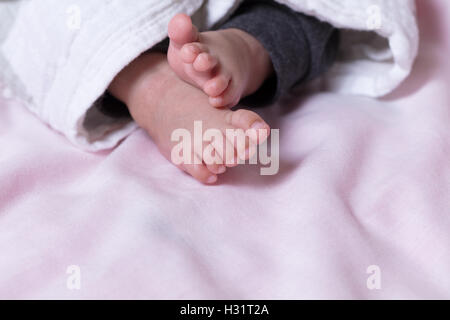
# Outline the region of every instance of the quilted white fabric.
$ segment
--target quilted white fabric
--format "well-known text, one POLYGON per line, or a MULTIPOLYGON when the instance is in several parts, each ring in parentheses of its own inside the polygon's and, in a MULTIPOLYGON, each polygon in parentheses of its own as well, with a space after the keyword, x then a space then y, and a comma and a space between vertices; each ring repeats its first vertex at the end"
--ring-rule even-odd
MULTIPOLYGON (((14 87, 23 88, 22 94, 30 97, 29 108, 53 128, 62 133, 73 143, 81 148, 92 151, 112 148, 135 129, 135 124, 127 121, 115 122, 95 112, 88 112, 94 103, 104 92, 116 74, 140 54, 166 37, 168 23, 171 17, 178 13, 196 14, 196 22, 207 28, 227 16, 240 2, 235 0, 172 0, 168 1, 152 0, 136 0, 132 2, 120 0, 99 1, 75 0, 43 0, 8 2, 0 4, 0 15, 8 15, 13 23, 0 23, 0 34, 5 38, 2 44, 3 57, 0 61, 1 69, 13 70, 15 80, 10 82, 14 87), (87 114, 97 118, 98 126, 86 128, 87 114), (14 10, 7 10, 5 6, 17 6, 14 10)), ((408 76, 417 53, 418 43, 418 33, 415 16, 414 0, 279 0, 292 8, 317 17, 347 31, 343 32, 342 46, 339 61, 323 80, 331 91, 378 97, 389 93, 408 76)))

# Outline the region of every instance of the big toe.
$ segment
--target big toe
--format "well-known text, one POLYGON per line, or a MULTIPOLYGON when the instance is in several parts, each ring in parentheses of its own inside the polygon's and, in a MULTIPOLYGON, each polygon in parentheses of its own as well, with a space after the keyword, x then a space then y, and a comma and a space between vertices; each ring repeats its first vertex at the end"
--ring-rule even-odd
POLYGON ((188 15, 184 14, 178 14, 170 21, 168 29, 168 33, 169 37, 174 45, 180 46, 180 47, 187 43, 194 42, 198 40, 198 32, 196 28, 192 23, 191 19, 188 15))
POLYGON ((263 143, 267 138, 270 134, 270 127, 259 115, 252 111, 241 109, 229 113, 228 118, 228 122, 232 125, 236 127, 241 129, 246 130, 254 131, 250 138, 254 143, 263 143))

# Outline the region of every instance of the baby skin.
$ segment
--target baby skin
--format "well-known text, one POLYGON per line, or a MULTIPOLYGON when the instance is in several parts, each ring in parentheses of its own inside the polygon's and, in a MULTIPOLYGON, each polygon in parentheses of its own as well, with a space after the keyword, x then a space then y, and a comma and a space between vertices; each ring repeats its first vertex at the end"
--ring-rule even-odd
POLYGON ((238 29, 229 29, 200 33, 192 23, 191 18, 184 14, 179 14, 172 19, 169 25, 168 32, 170 40, 170 45, 168 53, 168 60, 171 67, 181 79, 201 89, 209 98, 209 103, 215 107, 235 107, 241 99, 256 92, 273 72, 273 67, 268 53, 259 41, 251 35, 238 29))
MULTIPOLYGON (((127 105, 132 116, 139 126, 145 130, 156 144, 163 155, 170 160, 172 151, 176 143, 171 140, 172 134, 176 129, 186 129, 194 135, 194 122, 202 121, 203 130, 212 129, 219 129, 223 134, 223 143, 203 142, 203 150, 209 147, 213 150, 215 163, 205 163, 203 154, 192 147, 190 151, 192 159, 197 159, 198 163, 184 163, 177 166, 199 181, 206 184, 213 184, 217 182, 219 175, 224 173, 228 167, 235 167, 239 161, 237 157, 238 153, 236 149, 227 153, 225 148, 234 148, 234 144, 226 139, 226 129, 240 129, 247 130, 253 128, 259 131, 259 139, 246 139, 245 149, 249 150, 251 145, 255 145, 264 141, 269 134, 270 128, 256 113, 245 110, 232 111, 224 108, 220 109, 212 108, 208 101, 208 96, 198 89, 180 80, 168 64, 166 55, 155 53, 141 55, 120 73, 110 85, 109 92, 127 105)), ((246 151, 243 160, 247 159, 252 155, 246 151)))

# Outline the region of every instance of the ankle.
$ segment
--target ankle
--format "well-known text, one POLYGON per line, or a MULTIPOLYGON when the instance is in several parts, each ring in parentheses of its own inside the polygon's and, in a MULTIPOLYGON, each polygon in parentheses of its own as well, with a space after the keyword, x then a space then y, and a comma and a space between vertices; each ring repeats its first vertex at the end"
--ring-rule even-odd
POLYGON ((135 60, 120 73, 113 81, 108 89, 112 95, 126 104, 133 118, 137 124, 151 134, 151 129, 154 123, 160 116, 160 107, 171 93, 176 76, 171 69, 167 62, 166 56, 161 54, 144 54, 135 60))
POLYGON ((273 75, 274 71, 272 62, 270 56, 268 52, 258 39, 257 39, 252 35, 242 30, 238 29, 227 29, 227 31, 238 37, 241 41, 244 49, 247 53, 242 56, 247 59, 246 63, 251 69, 251 78, 258 79, 256 87, 249 87, 246 93, 248 95, 253 93, 257 91, 262 84, 269 78, 273 75))
POLYGON ((158 83, 159 78, 163 78, 165 74, 169 74, 170 68, 167 63, 165 55, 156 53, 154 54, 144 54, 137 58, 121 71, 112 82, 109 87, 108 90, 112 95, 123 102, 128 106, 136 104, 137 100, 142 96, 142 92, 151 88, 158 83), (150 81, 152 84, 150 87, 150 81))

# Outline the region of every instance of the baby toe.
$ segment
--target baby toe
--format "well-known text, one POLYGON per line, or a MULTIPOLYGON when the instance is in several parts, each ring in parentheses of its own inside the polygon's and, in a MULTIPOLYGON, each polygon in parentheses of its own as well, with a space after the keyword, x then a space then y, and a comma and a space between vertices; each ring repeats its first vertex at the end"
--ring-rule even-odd
POLYGON ((224 74, 221 74, 216 77, 212 79, 205 83, 204 88, 204 92, 209 96, 214 98, 219 96, 224 93, 226 89, 227 89, 230 82, 230 77, 224 74))
POLYGON ((226 168, 224 165, 214 164, 210 164, 212 165, 207 165, 208 170, 212 173, 216 175, 220 175, 225 173, 227 169, 226 168))
POLYGON ((199 43, 189 43, 185 45, 181 48, 180 54, 181 60, 185 63, 192 64, 203 51, 204 53, 204 46, 199 43))
POLYGON ((177 46, 178 48, 183 45, 190 42, 198 41, 198 32, 197 27, 193 26, 191 18, 185 14, 179 14, 174 17, 171 20, 168 27, 168 34, 171 41, 171 44, 177 46))
POLYGON ((219 108, 220 107, 232 108, 236 106, 239 102, 241 98, 239 89, 236 85, 231 79, 226 90, 220 96, 214 97, 210 97, 210 104, 215 107, 219 108))
POLYGON ((193 64, 194 69, 198 72, 207 72, 212 70, 218 63, 218 62, 217 58, 206 52, 203 52, 198 55, 193 64))
POLYGON ((202 164, 184 164, 183 167, 184 171, 188 173, 190 175, 195 179, 204 184, 212 184, 216 183, 218 179, 217 175, 213 173, 208 169, 206 165, 202 164))
POLYGON ((222 129, 222 139, 218 140, 214 140, 211 144, 215 149, 218 155, 222 160, 223 158, 222 162, 225 167, 234 167, 238 165, 236 153, 235 146, 232 141, 227 138, 227 136, 226 129, 222 129))
POLYGON ((226 105, 224 101, 225 101, 222 95, 221 95, 217 97, 210 97, 209 100, 210 105, 217 108, 222 108, 226 105))

